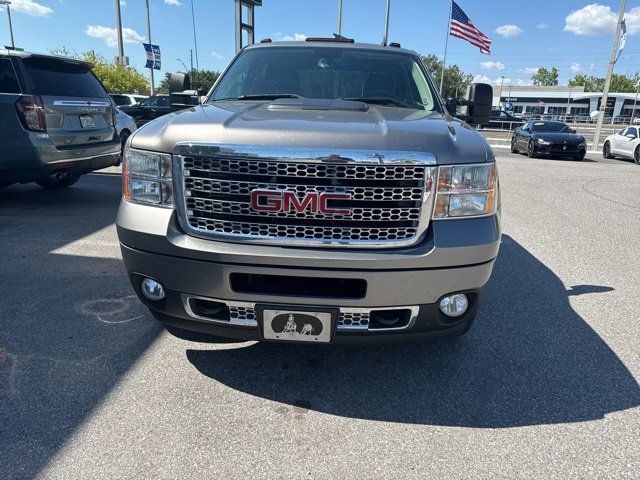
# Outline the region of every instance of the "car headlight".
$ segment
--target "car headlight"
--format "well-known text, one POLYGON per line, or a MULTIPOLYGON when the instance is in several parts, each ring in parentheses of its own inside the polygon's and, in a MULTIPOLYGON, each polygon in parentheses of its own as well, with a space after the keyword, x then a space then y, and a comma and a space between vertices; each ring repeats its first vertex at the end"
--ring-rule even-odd
POLYGON ((543 139, 537 139, 537 143, 540 145, 549 145, 552 143, 543 139))
POLYGON ((173 207, 173 193, 171 155, 169 154, 138 150, 126 147, 124 152, 122 165, 123 191, 123 196, 126 200, 137 203, 166 207, 173 207))
POLYGON ((436 197, 436 203, 433 215, 434 219, 492 215, 496 212, 497 204, 497 194, 498 182, 497 169, 495 163, 475 165, 443 166, 439 167, 438 186, 436 197))
POLYGON ((587 146, 587 145, 586 141, 583 141, 579 143, 578 147, 581 148, 586 148, 587 146))

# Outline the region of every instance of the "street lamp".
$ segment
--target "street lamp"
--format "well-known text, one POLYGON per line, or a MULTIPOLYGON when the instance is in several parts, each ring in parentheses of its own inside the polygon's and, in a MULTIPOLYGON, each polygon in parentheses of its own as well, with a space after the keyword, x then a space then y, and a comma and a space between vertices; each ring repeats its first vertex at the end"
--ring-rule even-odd
POLYGON ((177 58, 177 62, 178 60, 182 65, 184 68, 185 73, 189 71, 189 70, 184 62, 184 61, 179 58, 177 58))
POLYGON ((504 78, 506 77, 502 76, 501 77, 501 81, 499 94, 498 101, 498 105, 499 109, 503 109, 501 107, 501 99, 503 87, 504 78))
POLYGON ((11 15, 10 10, 11 1, 7 0, 0 0, 0 5, 5 5, 7 9, 8 20, 9 24, 10 35, 11 45, 12 48, 15 48, 14 37, 13 32, 11 15))

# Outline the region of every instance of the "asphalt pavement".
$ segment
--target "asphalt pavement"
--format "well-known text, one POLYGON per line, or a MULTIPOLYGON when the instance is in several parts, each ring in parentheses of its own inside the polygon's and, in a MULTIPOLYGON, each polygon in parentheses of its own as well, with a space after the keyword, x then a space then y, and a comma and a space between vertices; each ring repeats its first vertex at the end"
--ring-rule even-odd
POLYGON ((8 187, 0 192, 0 479, 249 478, 492 478, 640 478, 640 241, 640 168, 632 163, 589 155, 584 162, 532 159, 496 148, 503 195, 503 241, 492 279, 475 324, 466 336, 453 340, 398 346, 327 348, 236 342, 198 336, 179 337, 159 327, 134 296, 122 267, 114 220, 121 191, 118 174, 91 174, 66 191, 47 192, 34 185, 8 187))

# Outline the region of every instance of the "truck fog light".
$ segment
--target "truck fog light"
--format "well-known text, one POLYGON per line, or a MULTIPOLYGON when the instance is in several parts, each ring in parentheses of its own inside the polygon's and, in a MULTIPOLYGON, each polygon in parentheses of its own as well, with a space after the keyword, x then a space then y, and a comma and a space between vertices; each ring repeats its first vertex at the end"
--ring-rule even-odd
POLYGON ((153 301, 157 301, 162 300, 165 296, 164 289, 161 284, 154 280, 150 278, 144 278, 141 283, 141 289, 144 296, 148 299, 153 301))
POLYGON ((467 311, 468 305, 468 299, 466 295, 462 293, 458 293, 444 297, 440 302, 439 307, 442 313, 450 317, 457 317, 463 315, 467 311))

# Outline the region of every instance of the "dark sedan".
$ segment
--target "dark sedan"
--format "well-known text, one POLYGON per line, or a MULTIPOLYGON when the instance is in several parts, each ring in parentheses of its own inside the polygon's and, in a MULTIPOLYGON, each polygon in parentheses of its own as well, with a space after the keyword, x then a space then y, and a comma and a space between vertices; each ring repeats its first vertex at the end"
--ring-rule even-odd
POLYGON ((583 160, 586 153, 586 141, 584 137, 578 134, 563 122, 553 121, 532 120, 528 122, 523 126, 516 129, 512 137, 511 144, 511 153, 518 153, 524 150, 530 158, 541 156, 572 158, 575 160, 583 160))
POLYGON ((483 125, 483 128, 488 128, 507 129, 511 130, 520 126, 524 123, 524 119, 516 117, 512 114, 510 112, 498 110, 491 111, 491 121, 487 124, 483 125))
POLYGON ((154 95, 146 99, 135 105, 125 106, 119 107, 123 112, 132 117, 133 117, 136 124, 139 127, 154 119, 171 112, 170 95, 154 95))

